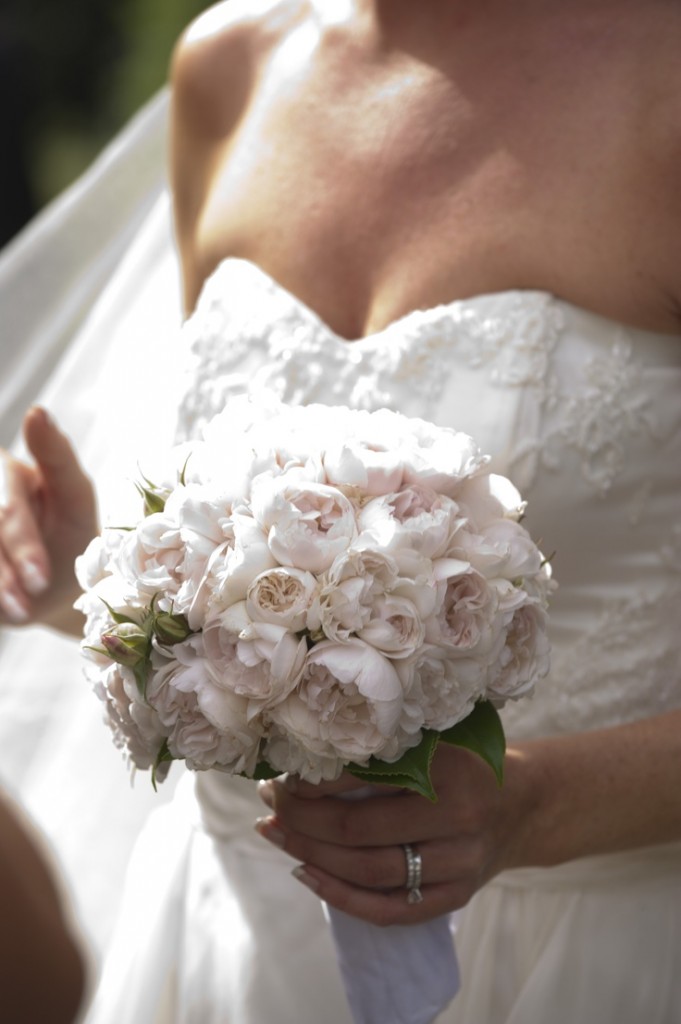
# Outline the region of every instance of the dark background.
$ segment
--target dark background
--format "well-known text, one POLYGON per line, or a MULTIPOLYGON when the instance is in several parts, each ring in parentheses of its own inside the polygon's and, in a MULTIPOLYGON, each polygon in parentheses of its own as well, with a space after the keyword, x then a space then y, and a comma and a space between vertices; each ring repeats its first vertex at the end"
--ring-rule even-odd
POLYGON ((203 0, 0 0, 0 246, 6 242, 46 203, 76 178, 135 111, 165 83, 172 46, 185 25, 208 4, 203 0))

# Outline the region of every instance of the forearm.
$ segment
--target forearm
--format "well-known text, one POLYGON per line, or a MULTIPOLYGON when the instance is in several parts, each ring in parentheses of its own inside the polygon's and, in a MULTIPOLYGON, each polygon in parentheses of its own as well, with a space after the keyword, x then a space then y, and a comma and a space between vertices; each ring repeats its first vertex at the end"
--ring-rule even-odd
POLYGON ((64 918, 59 895, 35 842, 4 797, 0 797, 0 818, 2 840, 0 844, 0 883, 3 911, 0 932, 0 985, 3 995, 3 1005, 9 1019, 19 1024, 42 1020, 66 1024, 74 1019, 83 996, 85 977, 83 958, 64 918))
POLYGON ((576 858, 681 839, 681 710, 624 726, 523 743, 511 747, 507 759, 507 798, 503 801, 516 824, 511 830, 503 866, 549 866, 576 858))
POLYGON ((291 780, 262 784, 261 796, 273 814, 257 823, 260 833, 306 866, 298 877, 326 901, 352 915, 380 924, 411 923, 462 907, 480 887, 504 870, 526 867, 549 867, 579 858, 681 840, 681 710, 610 729, 511 744, 507 755, 504 785, 499 787, 488 765, 471 752, 441 743, 430 767, 438 802, 404 791, 357 801, 335 799, 343 781, 315 786, 291 780), (423 864, 423 901, 415 908, 404 900, 405 870, 403 844, 417 845, 423 864))

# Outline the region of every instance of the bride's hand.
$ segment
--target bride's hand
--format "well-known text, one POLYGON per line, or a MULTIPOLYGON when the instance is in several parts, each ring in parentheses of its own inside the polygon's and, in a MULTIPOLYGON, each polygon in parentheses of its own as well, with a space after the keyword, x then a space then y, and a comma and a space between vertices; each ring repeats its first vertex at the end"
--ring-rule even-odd
POLYGON ((388 788, 366 800, 354 801, 334 799, 338 793, 365 785, 344 775, 338 782, 314 786, 292 779, 261 784, 260 794, 274 815, 257 823, 259 832, 305 865, 296 876, 330 904, 354 916, 380 925, 414 923, 463 907, 478 888, 505 867, 514 865, 515 849, 523 823, 521 787, 513 754, 507 759, 506 782, 500 789, 489 767, 472 753, 441 744, 433 761, 432 777, 439 800, 434 804, 418 794, 388 788), (406 903, 406 860, 403 845, 408 843, 422 856, 422 903, 406 903))
POLYGON ((96 501, 92 484, 82 469, 69 441, 43 409, 35 407, 27 412, 24 421, 24 437, 35 464, 29 465, 18 460, 5 451, 0 451, 0 620, 13 625, 39 621, 76 632, 78 617, 71 607, 79 591, 74 572, 74 561, 97 531, 96 501))

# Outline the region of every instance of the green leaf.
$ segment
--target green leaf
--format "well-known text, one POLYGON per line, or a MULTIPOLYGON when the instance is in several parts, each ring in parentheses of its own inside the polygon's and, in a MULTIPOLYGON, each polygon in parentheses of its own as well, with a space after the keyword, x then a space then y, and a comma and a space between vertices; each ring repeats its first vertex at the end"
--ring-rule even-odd
POLYGON ((124 614, 116 612, 110 604, 100 597, 100 599, 105 605, 113 621, 119 625, 131 623, 135 625, 140 625, 135 620, 124 614))
POLYGON ((146 700, 146 690, 150 666, 150 662, 147 658, 146 660, 141 661, 131 668, 141 697, 146 700))
POLYGON ((469 716, 449 729, 439 734, 441 740, 451 745, 461 747, 476 753, 492 768, 499 784, 503 784, 503 773, 506 745, 503 727, 499 714, 492 704, 485 700, 477 702, 469 716))
POLYGON ((179 475, 179 484, 182 486, 186 486, 186 474, 187 466, 190 460, 193 453, 191 451, 187 456, 181 471, 179 475))
POLYGON ((158 491, 153 490, 149 487, 145 487, 138 483, 134 484, 144 500, 144 510, 145 516, 147 516, 164 511, 166 499, 163 494, 158 491))
POLYGON ((153 617, 151 627, 158 641, 165 646, 172 646, 183 641, 194 632, 189 626, 187 618, 183 614, 168 612, 160 612, 153 617))
POLYGON ((174 760, 174 759, 168 748, 168 744, 167 740, 164 740, 152 769, 151 780, 155 793, 157 790, 157 770, 162 764, 174 760))
POLYGON ((265 761, 259 761, 252 775, 246 776, 257 781, 267 780, 279 777, 282 773, 281 771, 273 768, 265 761))
POLYGON ((369 783, 395 786, 411 789, 434 802, 438 800, 430 778, 430 768, 440 735, 432 730, 424 730, 419 745, 406 751, 397 761, 389 763, 372 757, 367 766, 349 764, 346 769, 353 775, 369 783))

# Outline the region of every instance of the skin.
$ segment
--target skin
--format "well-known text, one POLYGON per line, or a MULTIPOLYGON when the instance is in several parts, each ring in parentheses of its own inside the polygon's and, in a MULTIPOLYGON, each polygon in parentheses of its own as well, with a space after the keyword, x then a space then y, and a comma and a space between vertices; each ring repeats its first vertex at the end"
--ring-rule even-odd
MULTIPOLYGON (((675 335, 681 332, 681 261, 681 66, 678 60, 681 7, 675 2, 525 2, 434 0, 414 5, 413 0, 231 0, 208 10, 184 35, 173 57, 171 175, 187 312, 193 308, 205 278, 227 255, 251 259, 309 306, 338 334, 350 340, 372 333, 415 308, 427 308, 459 297, 518 288, 541 289, 622 323, 675 335)), ((495 874, 510 867, 556 864, 579 857, 681 838, 681 801, 677 783, 681 744, 681 711, 600 732, 520 743, 508 752, 505 787, 499 791, 488 769, 473 756, 443 747, 433 764, 439 804, 406 795, 347 805, 326 788, 271 782, 261 792, 272 812, 257 825, 263 835, 305 865, 299 879, 337 907, 379 924, 420 920, 460 906, 495 874), (416 843, 424 861, 424 903, 406 906, 403 842, 416 843)), ((71 576, 53 560, 66 536, 81 550, 93 532, 87 497, 75 525, 69 487, 90 493, 73 455, 53 429, 27 421, 27 432, 36 467, 28 469, 5 457, 5 516, 0 533, 0 606, 44 621, 60 613, 50 595, 69 591, 71 576), (31 559, 51 581, 35 600, 24 574, 31 559), (43 523, 34 494, 50 493, 56 510, 43 523), (45 452, 58 448, 62 472, 52 473, 45 452)))
POLYGON ((68 1024, 75 1019, 84 992, 85 974, 83 959, 64 916, 60 898, 39 847, 39 840, 32 836, 30 827, 4 794, 0 793, 0 902, 2 906, 2 924, 0 928, 0 986, 4 1015, 15 1024, 33 1024, 37 1021, 48 1021, 52 1024, 68 1024))

